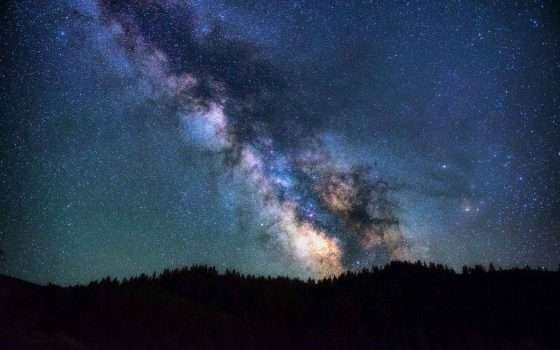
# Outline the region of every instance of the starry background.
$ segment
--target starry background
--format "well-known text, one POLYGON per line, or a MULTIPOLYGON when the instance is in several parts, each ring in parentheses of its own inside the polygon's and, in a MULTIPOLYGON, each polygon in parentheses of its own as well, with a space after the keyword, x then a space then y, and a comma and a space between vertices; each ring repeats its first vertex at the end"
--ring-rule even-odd
MULTIPOLYGON (((313 194, 314 187, 296 167, 299 152, 314 143, 334 163, 368 168, 368 175, 387 181, 409 258, 441 262, 457 268, 464 264, 491 263, 504 267, 529 265, 556 268, 560 262, 560 11, 553 1, 483 3, 463 1, 135 1, 129 2, 81 0, 39 2, 26 0, 6 4, 2 14, 0 178, 0 248, 3 252, 2 272, 36 282, 78 283, 112 274, 118 277, 199 263, 259 274, 314 276, 271 239, 268 222, 262 218, 257 185, 234 176, 237 156, 217 151, 204 126, 186 125, 176 116, 184 98, 160 96, 158 86, 138 66, 138 37, 165 55, 169 76, 187 72, 201 82, 189 95, 206 105, 227 97, 224 110, 238 146, 227 150, 253 146, 266 153, 267 177, 286 185, 275 193, 278 202, 298 202, 297 213, 341 240, 343 228, 313 194), (115 22, 134 29, 123 34, 115 29, 115 22)), ((344 268, 386 261, 367 253, 345 255, 344 268)))

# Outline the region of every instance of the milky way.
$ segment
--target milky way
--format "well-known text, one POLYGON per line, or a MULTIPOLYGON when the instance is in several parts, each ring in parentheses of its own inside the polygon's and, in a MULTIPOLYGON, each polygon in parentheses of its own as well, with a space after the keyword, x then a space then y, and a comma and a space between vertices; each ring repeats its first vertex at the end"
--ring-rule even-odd
POLYGON ((460 3, 347 3, 302 1, 281 5, 264 2, 143 0, 128 1, 57 1, 49 8, 25 1, 13 6, 8 79, 3 96, 5 112, 2 175, 6 190, 3 243, 9 273, 40 281, 83 281, 110 273, 121 276, 185 264, 203 263, 255 273, 323 277, 396 259, 437 261, 453 265, 480 263, 554 266, 559 262, 558 179, 558 43, 552 4, 542 1, 528 7, 487 6, 460 3))
POLYGON ((256 214, 271 224, 268 229, 274 240, 290 258, 314 276, 336 275, 352 266, 352 256, 360 256, 366 264, 384 253, 391 259, 413 259, 399 227, 399 222, 387 193, 389 188, 381 179, 374 183, 367 170, 339 169, 316 137, 304 134, 306 138, 315 140, 310 148, 303 144, 299 148, 280 151, 266 124, 244 119, 268 99, 280 98, 261 75, 282 81, 270 73, 274 69, 245 43, 210 33, 196 38, 196 29, 187 25, 183 31, 161 44, 187 56, 185 63, 183 59, 175 60, 155 42, 151 42, 145 33, 159 16, 164 18, 163 23, 178 21, 192 24, 192 8, 171 2, 140 2, 120 7, 111 2, 101 4, 103 24, 112 35, 112 39, 122 48, 142 81, 149 87, 149 97, 160 103, 170 103, 175 110, 188 140, 202 144, 211 151, 225 153, 231 169, 245 178, 261 198, 264 205, 256 214), (240 81, 259 79, 265 83, 248 91, 238 92, 240 81), (324 211, 323 215, 341 229, 334 234, 331 225, 319 219, 317 211, 324 211), (208 70, 205 64, 213 59, 222 59, 224 66, 208 70), (239 110, 233 122, 225 109, 229 102, 239 110), (229 82, 222 69, 232 70, 236 80, 229 82), (226 57, 220 57, 222 47, 234 48, 226 57), (181 12, 180 18, 173 18, 172 11, 181 12), (201 57, 198 63, 191 63, 197 56, 201 57))

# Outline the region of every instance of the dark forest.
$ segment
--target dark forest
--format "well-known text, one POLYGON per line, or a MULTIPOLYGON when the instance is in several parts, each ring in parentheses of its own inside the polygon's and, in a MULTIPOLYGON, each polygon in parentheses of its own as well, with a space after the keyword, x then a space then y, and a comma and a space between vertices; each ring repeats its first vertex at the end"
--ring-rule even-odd
POLYGON ((109 278, 74 287, 39 286, 5 276, 0 279, 0 337, 3 349, 431 349, 560 349, 560 301, 560 271, 550 271, 527 268, 505 270, 482 266, 464 267, 461 273, 437 264, 393 262, 385 266, 345 273, 339 277, 308 281, 279 277, 259 277, 244 275, 234 271, 219 272, 213 267, 195 266, 120 280, 109 278))

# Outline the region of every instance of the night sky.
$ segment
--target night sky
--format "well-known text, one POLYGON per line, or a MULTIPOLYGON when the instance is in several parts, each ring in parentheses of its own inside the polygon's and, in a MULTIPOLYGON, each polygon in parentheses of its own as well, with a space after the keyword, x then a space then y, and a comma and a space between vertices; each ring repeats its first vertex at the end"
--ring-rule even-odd
POLYGON ((318 278, 397 259, 435 261, 459 268, 465 263, 556 268, 560 260, 560 13, 553 1, 488 2, 472 1, 259 1, 104 0, 24 1, 9 3, 2 15, 0 177, 0 249, 4 252, 3 273, 36 282, 79 283, 109 275, 121 277, 193 264, 208 264, 249 273, 318 278))

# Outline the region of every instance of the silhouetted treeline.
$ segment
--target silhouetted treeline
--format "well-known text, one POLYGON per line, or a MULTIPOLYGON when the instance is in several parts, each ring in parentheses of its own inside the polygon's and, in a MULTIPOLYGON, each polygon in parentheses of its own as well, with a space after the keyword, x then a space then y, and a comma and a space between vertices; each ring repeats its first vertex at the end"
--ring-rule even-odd
POLYGON ((198 266, 120 280, 108 278, 82 286, 62 288, 55 286, 40 287, 7 277, 0 278, 0 349, 15 349, 444 349, 560 349, 560 271, 535 270, 530 268, 502 270, 492 267, 465 267, 460 274, 442 265, 415 263, 393 262, 382 268, 375 267, 320 281, 248 276, 230 270, 222 274, 212 267, 198 266))

